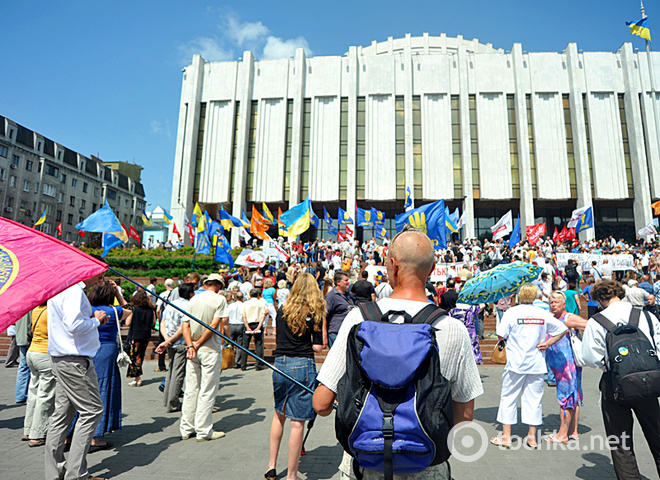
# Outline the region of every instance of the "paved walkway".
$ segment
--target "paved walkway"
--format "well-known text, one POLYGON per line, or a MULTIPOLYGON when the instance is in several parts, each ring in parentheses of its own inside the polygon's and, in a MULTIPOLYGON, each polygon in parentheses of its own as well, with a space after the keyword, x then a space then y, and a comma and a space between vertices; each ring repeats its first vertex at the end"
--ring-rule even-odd
MULTIPOLYGON (((226 438, 211 442, 180 441, 178 428, 179 414, 165 414, 161 394, 157 388, 163 375, 153 372, 157 362, 145 362, 144 385, 140 388, 123 387, 123 430, 106 435, 105 439, 114 443, 114 449, 88 455, 90 474, 115 479, 197 479, 201 478, 238 479, 262 479, 268 463, 268 436, 272 413, 272 388, 270 371, 232 370, 223 373, 216 404, 222 410, 214 415, 216 429, 227 432, 226 438)), ((486 447, 484 456, 477 461, 464 463, 454 458, 451 462, 453 477, 459 479, 555 478, 615 479, 608 451, 595 442, 594 448, 589 448, 593 438, 604 435, 598 402, 598 372, 587 369, 584 374, 585 400, 580 423, 581 442, 564 451, 559 447, 553 450, 542 444, 542 450, 501 450, 492 446, 486 447)), ((14 404, 15 368, 7 369, 0 361, 0 479, 43 479, 43 448, 30 448, 20 440, 25 406, 14 404)), ((300 476, 306 479, 338 479, 337 468, 343 451, 335 440, 333 418, 320 418, 312 430, 306 445, 308 453, 301 459, 300 476)), ((475 420, 489 438, 501 429, 495 421, 501 386, 502 367, 480 367, 486 394, 476 400, 475 420)), ((544 432, 548 433, 559 427, 559 410, 553 389, 547 387, 544 399, 544 432)), ((638 461, 642 472, 649 479, 658 478, 652 459, 640 429, 635 429, 638 461)), ((278 479, 285 478, 288 431, 283 441, 278 466, 278 479)), ((461 449, 463 456, 476 453, 480 444, 478 440, 471 447, 461 449)), ((526 428, 518 424, 512 433, 523 436, 526 428)), ((459 435, 458 442, 469 447, 470 440, 459 435)))

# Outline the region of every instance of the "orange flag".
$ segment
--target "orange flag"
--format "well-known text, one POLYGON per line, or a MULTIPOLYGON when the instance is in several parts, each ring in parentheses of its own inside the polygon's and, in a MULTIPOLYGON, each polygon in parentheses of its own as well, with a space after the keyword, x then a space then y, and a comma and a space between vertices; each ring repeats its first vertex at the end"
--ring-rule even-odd
POLYGON ((250 232, 255 236, 260 239, 265 240, 269 240, 270 238, 267 233, 269 227, 268 220, 262 215, 258 211, 254 205, 252 207, 252 214, 250 226, 250 232))
POLYGON ((660 215, 660 201, 658 201, 656 202, 651 204, 652 209, 653 208, 655 216, 660 215))

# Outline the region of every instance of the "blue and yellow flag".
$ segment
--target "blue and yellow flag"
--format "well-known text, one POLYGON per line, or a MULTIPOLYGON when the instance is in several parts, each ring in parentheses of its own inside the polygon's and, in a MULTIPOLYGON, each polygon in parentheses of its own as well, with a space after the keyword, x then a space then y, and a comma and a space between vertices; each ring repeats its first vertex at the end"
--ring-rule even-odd
POLYGON ((304 201, 296 205, 282 214, 280 220, 286 229, 289 237, 295 236, 299 235, 308 230, 311 222, 311 203, 308 196, 304 201))
POLYGON ((207 232, 204 230, 197 233, 195 245, 195 253, 199 254, 203 254, 210 255, 210 250, 211 245, 210 243, 210 239, 207 232))
POLYGON ((406 209, 412 206, 413 201, 412 199, 412 195, 410 187, 406 187, 406 198, 404 206, 406 209))
MULTIPOLYGON (((142 211, 142 220, 146 226, 150 227, 151 225, 151 220, 147 214, 148 213, 143 210, 142 211)), ((82 228, 78 229, 81 230, 82 230, 82 228)), ((76 228, 78 228, 77 226, 76 228)))
POLYGON ((244 210, 242 210, 242 216, 241 221, 243 225, 242 226, 249 229, 250 225, 250 221, 248 219, 244 210))
POLYGON ((44 223, 46 219, 46 208, 43 213, 36 222, 33 228, 44 223))
POLYGON ((310 201, 309 207, 310 209, 310 224, 316 228, 320 228, 320 220, 313 210, 312 206, 310 201))
POLYGON ((386 228, 384 227, 380 227, 377 229, 377 233, 376 238, 380 240, 384 240, 388 237, 388 233, 386 228))
POLYGON ((594 228, 593 219, 593 207, 589 207, 588 209, 584 211, 577 222, 576 227, 576 233, 579 233, 589 228, 594 228))
POLYGON ((631 35, 636 35, 641 37, 648 41, 651 41, 650 30, 648 24, 648 17, 645 17, 640 20, 636 22, 626 22, 626 25, 630 27, 630 31, 631 35))
POLYGON ((280 217, 282 216, 282 212, 281 207, 278 207, 278 235, 282 237, 288 237, 288 232, 285 225, 282 222, 280 217))
POLYGON ((374 227, 374 220, 372 217, 372 209, 362 209, 358 207, 356 216, 357 220, 357 227, 374 227))
POLYGON ((272 226, 275 222, 274 217, 265 203, 266 202, 262 202, 263 214, 270 222, 272 226))
POLYGON ((327 211, 326 207, 324 205, 324 220, 328 226, 332 226, 334 225, 334 221, 331 217, 327 211))
POLYGON ((384 226, 385 216, 384 212, 378 210, 372 207, 371 210, 372 218, 376 226, 377 225, 384 226))
POLYGON ((352 225, 354 220, 350 217, 349 213, 344 210, 340 207, 338 209, 338 224, 341 225, 352 225))
POLYGON ((216 247, 215 253, 214 260, 219 262, 228 264, 230 268, 234 266, 234 260, 231 254, 231 248, 229 243, 224 235, 220 235, 218 238, 218 243, 216 247))
POLYGON ((449 211, 448 207, 445 207, 445 220, 446 228, 450 231, 456 233, 458 233, 458 228, 452 219, 451 215, 449 211))
POLYGON ((204 216, 200 207, 197 202, 193 210, 192 220, 192 224, 195 228, 197 232, 201 232, 205 230, 204 220, 204 216))
MULTIPOLYGON (((233 227, 245 226, 242 220, 238 218, 231 215, 222 208, 219 212, 219 219, 221 223, 225 229, 229 230, 233 227)), ((249 222, 245 224, 249 227, 249 222)))
POLYGON ((168 211, 163 208, 163 213, 164 221, 168 224, 172 224, 173 220, 173 218, 169 213, 168 211))
POLYGON ((102 236, 102 242, 103 250, 102 257, 106 257, 110 249, 118 247, 126 243, 122 239, 115 235, 111 233, 104 233, 102 236))
POLYGON ((335 225, 329 223, 327 226, 327 231, 330 236, 332 236, 336 237, 338 234, 338 228, 334 226, 335 225))
POLYGON ((88 232, 95 232, 100 233, 109 232, 111 233, 123 231, 122 227, 111 208, 106 201, 104 206, 75 226, 76 230, 82 230, 88 232))
POLYGON ((445 211, 444 200, 438 200, 438 201, 422 206, 401 214, 395 216, 397 232, 401 231, 406 223, 424 232, 431 240, 436 250, 446 248, 447 244, 446 238, 445 211))

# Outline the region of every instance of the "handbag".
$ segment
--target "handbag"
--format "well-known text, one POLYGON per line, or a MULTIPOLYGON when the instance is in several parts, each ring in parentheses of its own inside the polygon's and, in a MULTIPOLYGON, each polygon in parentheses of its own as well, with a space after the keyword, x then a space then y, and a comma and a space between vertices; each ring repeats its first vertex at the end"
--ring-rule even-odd
POLYGON ((225 370, 229 369, 234 368, 236 364, 235 355, 235 347, 224 347, 222 350, 222 361, 221 370, 225 370))
POLYGON ((571 329, 570 338, 571 345, 573 352, 574 362, 576 367, 585 367, 586 364, 582 356, 582 342, 577 335, 575 331, 571 329))
POLYGON ((506 355, 506 340, 500 340, 495 346, 493 351, 491 357, 492 362, 496 364, 506 364, 507 360, 506 355))
POLYGON ((119 368, 123 368, 128 366, 132 364, 131 360, 128 354, 123 350, 122 345, 122 340, 120 335, 119 324, 119 319, 117 311, 113 305, 112 309, 113 308, 117 322, 118 331, 117 336, 119 351, 116 360, 117 364, 119 368))

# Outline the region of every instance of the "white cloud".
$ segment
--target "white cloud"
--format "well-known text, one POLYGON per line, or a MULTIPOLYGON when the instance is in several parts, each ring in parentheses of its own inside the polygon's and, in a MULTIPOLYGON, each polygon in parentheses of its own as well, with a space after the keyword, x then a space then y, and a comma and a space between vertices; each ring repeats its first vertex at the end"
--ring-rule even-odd
POLYGON ((312 54, 311 50, 305 38, 301 36, 295 39, 284 40, 281 38, 273 36, 269 36, 263 50, 263 59, 269 59, 288 58, 295 55, 296 49, 303 48, 308 56, 312 54))
POLYGON ((225 35, 229 41, 240 47, 250 47, 261 42, 270 33, 268 28, 260 21, 256 22, 241 22, 237 15, 230 13, 225 17, 223 24, 220 28, 225 28, 225 35))
POLYGON ((167 136, 167 137, 171 137, 171 132, 170 128, 169 119, 163 122, 155 120, 150 121, 151 133, 156 134, 163 134, 167 136))
POLYGON ((288 39, 271 35, 270 29, 260 21, 252 22, 243 22, 237 14, 230 12, 220 14, 221 22, 218 27, 220 31, 218 36, 210 36, 200 37, 177 47, 178 54, 182 65, 189 65, 194 54, 200 54, 207 62, 236 60, 235 50, 241 53, 245 50, 250 50, 257 58, 266 59, 288 58, 295 55, 296 49, 303 48, 308 56, 313 54, 306 39, 302 36, 288 39))
POLYGON ((177 48, 185 65, 191 62, 193 54, 200 54, 207 62, 231 60, 234 56, 233 51, 230 49, 225 47, 223 43, 217 39, 209 37, 200 37, 181 45, 177 48))

